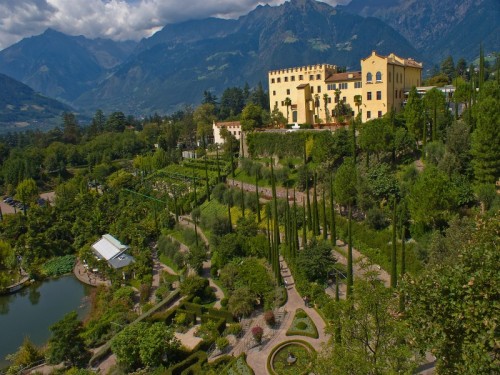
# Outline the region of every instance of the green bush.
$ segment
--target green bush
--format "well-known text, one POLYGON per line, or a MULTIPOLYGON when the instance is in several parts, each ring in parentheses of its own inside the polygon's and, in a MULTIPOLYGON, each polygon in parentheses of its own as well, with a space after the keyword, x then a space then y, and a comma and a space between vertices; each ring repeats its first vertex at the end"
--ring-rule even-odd
POLYGON ((237 335, 242 331, 242 327, 241 324, 237 323, 232 323, 234 324, 230 324, 227 329, 226 332, 229 336, 231 334, 233 335, 237 335))
POLYGON ((300 309, 297 309, 294 318, 290 327, 285 334, 288 336, 294 336, 296 335, 301 336, 305 336, 313 338, 317 338, 319 337, 317 329, 314 323, 304 310, 300 309))
POLYGON ((193 303, 196 304, 201 304, 202 301, 200 297, 199 296, 195 296, 193 299, 193 303))
POLYGON ((303 322, 305 321, 301 321, 297 323, 295 327, 300 330, 304 330, 308 327, 307 323, 303 322))

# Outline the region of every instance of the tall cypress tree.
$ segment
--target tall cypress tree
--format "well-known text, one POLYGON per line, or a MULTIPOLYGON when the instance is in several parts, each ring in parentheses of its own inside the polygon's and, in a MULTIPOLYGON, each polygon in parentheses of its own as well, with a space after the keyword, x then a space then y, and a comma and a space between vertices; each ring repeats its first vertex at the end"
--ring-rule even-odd
POLYGON ((244 195, 243 182, 241 182, 241 203, 242 217, 245 218, 245 199, 244 195))
POLYGON ((309 179, 307 166, 305 167, 306 175, 306 186, 305 190, 307 207, 307 226, 309 230, 313 230, 313 220, 312 216, 310 200, 309 193, 309 179))
POLYGON ((303 199, 303 216, 302 235, 302 245, 303 249, 306 249, 307 247, 307 233, 306 214, 306 210, 305 201, 303 199))
POLYGON ((391 288, 395 289, 397 286, 397 241, 396 232, 397 228, 396 221, 396 209, 397 205, 395 196, 393 201, 392 234, 392 241, 391 264, 391 273, 390 282, 391 288))
POLYGON ((277 201, 276 186, 274 172, 273 162, 271 162, 271 177, 272 185, 273 207, 273 215, 274 237, 273 266, 275 274, 276 279, 280 281, 279 253, 280 235, 279 230, 279 226, 277 205, 277 201))
POLYGON ((330 214, 331 218, 330 219, 331 223, 330 226, 330 234, 331 244, 336 247, 336 239, 337 241, 336 230, 335 209, 334 199, 333 178, 333 174, 331 174, 330 179, 330 214))
POLYGON ((257 168, 255 172, 256 176, 256 181, 255 186, 256 190, 255 191, 256 195, 257 217, 258 222, 262 221, 261 220, 260 206, 259 193, 258 181, 259 179, 259 172, 257 168))
POLYGON ((327 238, 328 231, 327 218, 326 205, 325 192, 325 188, 323 188, 322 191, 322 198, 323 218, 323 238, 326 242, 327 238))
POLYGON ((320 235, 319 214, 317 195, 317 174, 315 171, 314 175, 313 190, 313 231, 316 236, 320 235))

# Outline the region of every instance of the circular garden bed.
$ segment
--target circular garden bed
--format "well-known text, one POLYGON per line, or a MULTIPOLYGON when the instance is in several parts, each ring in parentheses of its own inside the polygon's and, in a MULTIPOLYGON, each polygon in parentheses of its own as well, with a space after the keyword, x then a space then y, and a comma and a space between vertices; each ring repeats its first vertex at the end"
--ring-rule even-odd
POLYGON ((296 375, 307 374, 310 370, 314 358, 316 353, 312 346, 307 342, 299 340, 292 340, 281 343, 272 349, 267 361, 267 367, 270 374, 275 375, 296 375))

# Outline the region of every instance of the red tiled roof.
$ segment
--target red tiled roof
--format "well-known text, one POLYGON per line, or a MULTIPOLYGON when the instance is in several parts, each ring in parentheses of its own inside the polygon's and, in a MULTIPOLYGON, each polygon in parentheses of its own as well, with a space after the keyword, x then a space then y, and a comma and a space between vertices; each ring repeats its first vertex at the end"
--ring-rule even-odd
POLYGON ((335 82, 350 81, 361 80, 361 71, 354 71, 356 72, 351 72, 337 73, 330 76, 324 81, 328 83, 331 82, 335 82))

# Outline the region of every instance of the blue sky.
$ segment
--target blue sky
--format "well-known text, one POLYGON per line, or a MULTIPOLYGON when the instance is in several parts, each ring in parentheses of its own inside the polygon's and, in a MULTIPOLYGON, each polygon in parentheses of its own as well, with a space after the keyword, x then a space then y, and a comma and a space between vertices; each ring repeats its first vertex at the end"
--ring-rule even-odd
MULTIPOLYGON (((234 18, 247 13, 260 4, 279 5, 286 0, 272 0, 266 1, 246 0, 70 0, 0 0, 0 51, 26 37, 40 34, 49 27, 70 35, 83 35, 89 38, 101 37, 116 40, 137 40, 151 35, 168 23, 174 23, 192 19, 211 17, 234 18)), ((348 2, 350 0, 322 0, 332 5, 348 2)))

